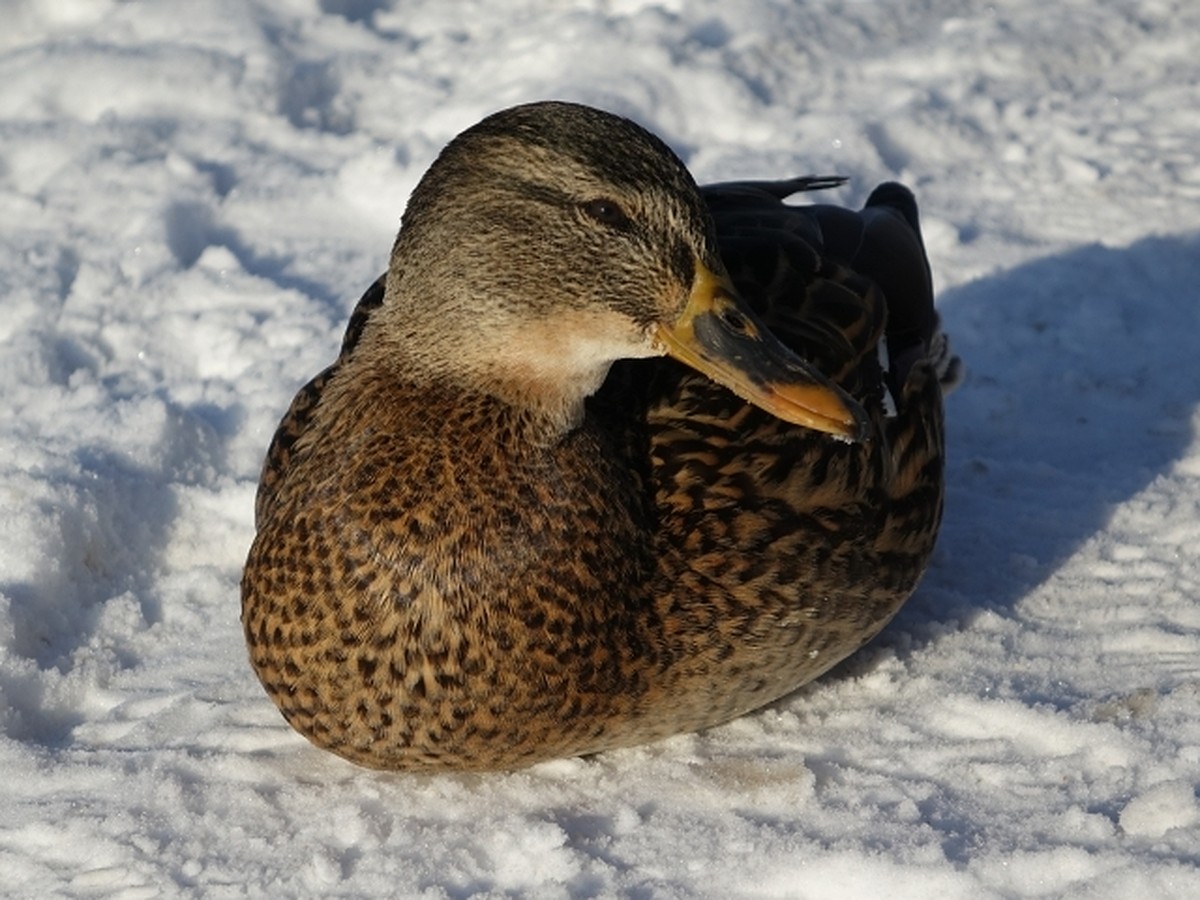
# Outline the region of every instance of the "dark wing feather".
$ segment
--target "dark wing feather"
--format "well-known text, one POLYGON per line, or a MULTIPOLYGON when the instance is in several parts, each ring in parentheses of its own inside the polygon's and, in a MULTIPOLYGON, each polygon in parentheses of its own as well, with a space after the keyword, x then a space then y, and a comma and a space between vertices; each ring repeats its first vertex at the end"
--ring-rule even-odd
POLYGON ((932 283, 920 232, 916 203, 908 189, 892 182, 875 188, 861 212, 829 205, 789 206, 782 200, 796 191, 836 186, 836 178, 811 177, 775 182, 744 182, 714 185, 701 189, 713 217, 723 258, 738 289, 783 341, 861 400, 868 401, 886 385, 898 399, 914 363, 928 354, 935 341, 938 320, 934 311, 932 283), (874 358, 883 337, 888 371, 884 372, 874 358))

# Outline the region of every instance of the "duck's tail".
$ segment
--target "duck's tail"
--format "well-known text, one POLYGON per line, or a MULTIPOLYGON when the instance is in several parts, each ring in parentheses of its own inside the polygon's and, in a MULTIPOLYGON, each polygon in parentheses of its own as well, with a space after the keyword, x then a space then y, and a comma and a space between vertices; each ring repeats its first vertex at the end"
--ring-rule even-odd
POLYGON ((891 362, 891 373, 897 389, 903 386, 914 362, 923 359, 932 365, 945 394, 961 381, 963 370, 961 359, 951 351, 949 339, 940 326, 940 319, 934 307, 932 278, 921 233, 918 208, 912 191, 897 182, 886 182, 873 189, 860 215, 863 221, 863 235, 853 266, 877 282, 888 301, 887 349, 891 362))

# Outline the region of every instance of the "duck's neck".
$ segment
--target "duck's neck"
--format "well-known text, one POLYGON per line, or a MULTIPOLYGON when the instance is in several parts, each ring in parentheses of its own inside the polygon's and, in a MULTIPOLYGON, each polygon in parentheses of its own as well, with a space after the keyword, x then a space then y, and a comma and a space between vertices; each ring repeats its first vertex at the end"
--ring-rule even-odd
POLYGON ((405 333, 403 343, 379 336, 384 352, 376 355, 375 365, 382 364, 405 382, 445 396, 491 397, 508 410, 509 428, 519 424, 524 440, 538 444, 552 443, 579 426, 583 419, 586 399, 600 388, 616 358, 632 356, 649 356, 657 352, 647 338, 642 347, 623 335, 618 339, 611 337, 614 331, 604 312, 563 312, 551 318, 527 320, 507 328, 507 323, 492 321, 465 335, 440 328, 405 333))
POLYGON ((600 388, 612 364, 611 360, 564 359, 556 354, 545 354, 536 342, 516 344, 497 350, 467 374, 465 388, 492 396, 510 408, 515 416, 527 425, 531 437, 540 435, 543 442, 554 441, 579 426, 583 419, 586 399, 600 388))

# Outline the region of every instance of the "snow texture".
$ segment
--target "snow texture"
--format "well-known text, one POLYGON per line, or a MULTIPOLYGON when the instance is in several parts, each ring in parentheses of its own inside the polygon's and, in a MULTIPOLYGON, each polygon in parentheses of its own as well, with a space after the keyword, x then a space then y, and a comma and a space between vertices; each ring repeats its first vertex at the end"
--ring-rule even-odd
POLYGON ((916 0, 554 0, 501 3, 349 0, 6 0, 0 39, 0 890, 17 897, 338 896, 1105 898, 1200 897, 1200 157, 1200 5, 1187 0, 916 0), (252 497, 267 440, 296 388, 333 358, 351 305, 382 269, 408 192, 452 134, 498 107, 549 96, 583 101, 635 117, 670 141, 701 181, 816 173, 851 176, 832 199, 856 205, 878 180, 903 179, 919 194, 945 322, 970 373, 949 404, 948 505, 940 547, 916 596, 877 641, 814 685, 726 726, 640 748, 486 777, 406 777, 365 772, 311 747, 285 725, 248 668, 238 620, 240 568, 252 534, 252 497))

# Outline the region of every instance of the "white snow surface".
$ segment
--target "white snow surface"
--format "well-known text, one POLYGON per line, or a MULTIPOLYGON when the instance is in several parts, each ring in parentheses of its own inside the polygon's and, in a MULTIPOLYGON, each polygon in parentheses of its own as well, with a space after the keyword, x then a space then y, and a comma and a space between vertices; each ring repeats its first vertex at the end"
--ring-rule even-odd
POLYGON ((5 0, 0 54, 0 893, 21 897, 323 896, 1153 898, 1200 896, 1200 8, 1190 0, 812 0, 520 0, 508 3, 350 0, 5 0), (443 143, 490 110, 550 96, 588 102, 638 119, 668 140, 701 181, 837 173, 853 180, 828 198, 857 205, 878 180, 902 179, 918 193, 945 324, 970 373, 948 404, 948 501, 940 547, 916 595, 878 640, 814 685, 725 726, 649 746, 490 776, 401 776, 364 771, 310 746, 285 724, 249 670, 239 623, 239 572, 252 536, 252 501, 264 449, 293 392, 334 357, 351 306, 383 267, 408 193, 443 143))

